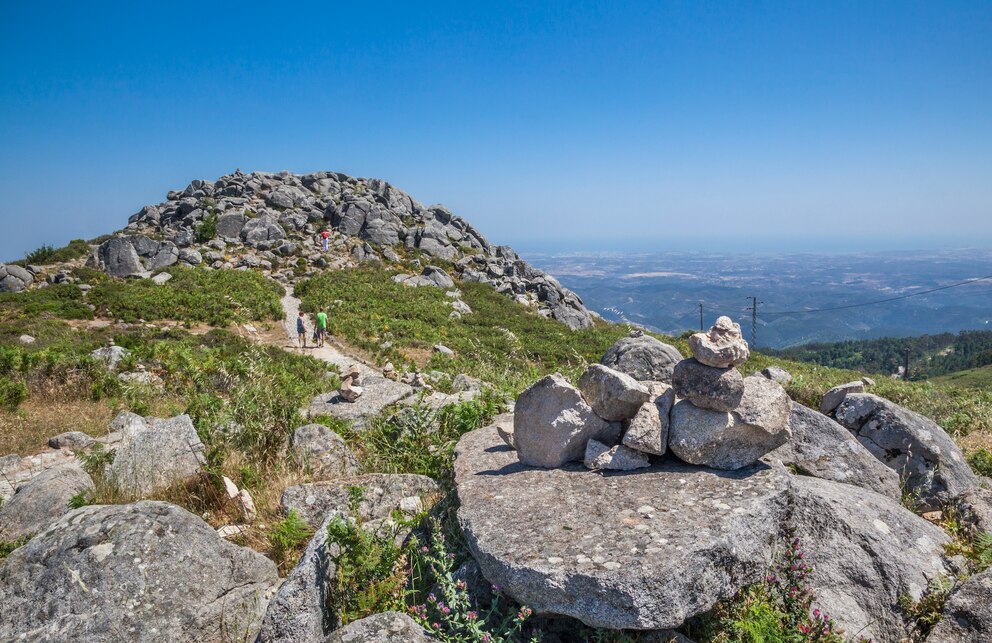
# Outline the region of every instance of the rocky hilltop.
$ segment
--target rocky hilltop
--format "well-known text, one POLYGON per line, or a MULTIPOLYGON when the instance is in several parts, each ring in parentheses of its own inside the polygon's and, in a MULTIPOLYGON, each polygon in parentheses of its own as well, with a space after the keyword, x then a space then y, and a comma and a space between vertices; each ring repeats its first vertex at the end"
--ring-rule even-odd
MULTIPOLYGON (((130 217, 128 225, 97 248, 87 264, 117 276, 141 275, 177 264, 196 265, 203 263, 213 268, 256 268, 285 283, 307 274, 296 269, 301 259, 309 270, 378 260, 392 263, 433 262, 447 266, 463 281, 489 283, 500 292, 574 329, 590 327, 593 317, 576 294, 562 287, 555 278, 526 263, 510 247, 493 245, 473 225, 441 205, 425 206, 382 179, 365 179, 332 172, 304 174, 254 172, 247 174, 237 171, 213 181, 193 180, 183 191, 171 191, 164 202, 146 206, 130 217), (331 231, 330 252, 323 251, 320 232, 331 231)), ((15 271, 1 277, 16 288, 31 276, 15 271)))

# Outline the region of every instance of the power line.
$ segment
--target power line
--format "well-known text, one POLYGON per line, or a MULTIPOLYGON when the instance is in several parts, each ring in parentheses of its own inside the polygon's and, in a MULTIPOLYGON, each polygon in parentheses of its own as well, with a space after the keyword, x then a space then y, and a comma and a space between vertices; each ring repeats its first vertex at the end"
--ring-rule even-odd
POLYGON ((893 297, 872 301, 826 308, 800 310, 786 311, 766 311, 761 314, 766 315, 780 315, 824 312, 848 309, 906 299, 912 297, 919 296, 953 288, 985 280, 992 279, 992 275, 970 279, 953 284, 893 297))

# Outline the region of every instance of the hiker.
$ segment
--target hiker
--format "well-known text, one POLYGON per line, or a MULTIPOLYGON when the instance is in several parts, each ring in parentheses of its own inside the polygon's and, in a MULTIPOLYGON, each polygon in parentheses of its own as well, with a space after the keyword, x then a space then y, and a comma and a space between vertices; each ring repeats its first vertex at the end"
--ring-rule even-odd
POLYGON ((317 314, 316 330, 318 346, 323 348, 327 330, 327 314, 320 310, 317 314))
POLYGON ((297 319, 297 330, 298 340, 301 349, 306 349, 306 329, 304 321, 305 319, 305 313, 301 310, 297 319))
POLYGON ((329 235, 328 230, 324 229, 321 231, 321 235, 323 244, 323 250, 326 252, 329 248, 329 235))

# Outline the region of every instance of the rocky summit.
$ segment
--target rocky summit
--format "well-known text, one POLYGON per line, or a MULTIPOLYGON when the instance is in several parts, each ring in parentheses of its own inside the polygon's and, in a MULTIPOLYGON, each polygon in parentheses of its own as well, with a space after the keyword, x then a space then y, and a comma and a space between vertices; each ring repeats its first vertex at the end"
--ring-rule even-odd
MULTIPOLYGON (((282 281, 295 281, 297 273, 289 268, 277 268, 288 257, 303 258, 316 267, 328 264, 328 257, 319 240, 321 230, 333 231, 333 251, 347 263, 398 260, 397 251, 407 251, 451 264, 457 276, 463 281, 489 283, 498 291, 574 329, 591 327, 594 318, 576 294, 561 286, 558 281, 522 260, 510 247, 493 245, 471 224, 441 205, 425 206, 382 179, 364 179, 333 172, 304 174, 256 172, 248 174, 238 171, 213 181, 196 179, 183 190, 169 192, 165 201, 144 207, 130 217, 127 227, 95 248, 87 264, 115 276, 151 276, 151 272, 174 265, 206 265, 212 268, 258 267, 282 281)), ((19 291, 31 283, 32 274, 16 266, 0 267, 0 288, 19 291)), ((428 272, 424 278, 437 282, 428 272)))

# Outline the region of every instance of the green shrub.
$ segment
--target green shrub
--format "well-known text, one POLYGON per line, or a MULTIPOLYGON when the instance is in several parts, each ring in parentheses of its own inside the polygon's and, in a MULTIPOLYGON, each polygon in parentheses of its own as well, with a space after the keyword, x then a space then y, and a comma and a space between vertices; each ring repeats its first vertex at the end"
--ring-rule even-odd
POLYGON ((984 448, 980 448, 975 451, 967 455, 967 461, 976 474, 984 476, 992 477, 992 452, 984 448))
POLYGON ((88 301, 96 306, 100 314, 128 321, 169 319, 190 322, 205 322, 215 326, 227 326, 231 322, 281 320, 283 315, 280 300, 285 291, 279 284, 254 271, 218 270, 195 268, 172 267, 168 271, 174 277, 162 286, 148 280, 107 280, 97 284, 88 294, 88 301))
POLYGON ((29 537, 23 537, 14 541, 0 541, 0 562, 2 562, 15 550, 29 541, 29 537))
POLYGON ((372 530, 364 528, 357 509, 362 497, 362 489, 353 486, 349 490, 352 517, 337 515, 329 524, 327 530, 327 541, 332 552, 331 558, 335 565, 335 577, 329 601, 338 622, 344 624, 380 612, 404 608, 403 596, 408 574, 407 558, 403 549, 394 544, 395 531, 407 523, 400 521, 391 533, 382 533, 382 526, 372 530))
POLYGON ((4 377, 0 377, 0 409, 8 411, 14 411, 27 398, 28 394, 27 388, 23 382, 10 380, 4 377))
POLYGON ((283 520, 274 525, 268 535, 271 546, 272 554, 281 571, 287 571, 295 562, 293 555, 299 551, 309 540, 313 534, 313 530, 299 517, 295 511, 291 510, 283 520))
POLYGON ((947 600, 953 587, 953 583, 948 579, 941 576, 932 580, 929 586, 918 601, 907 595, 900 596, 898 600, 899 605, 908 616, 916 622, 916 628, 921 640, 925 638, 941 618, 947 600))
POLYGON ((15 263, 27 265, 35 264, 40 265, 47 265, 75 260, 86 255, 90 252, 90 245, 85 241, 80 239, 76 239, 69 242, 66 246, 56 249, 49 245, 44 245, 26 254, 24 260, 15 263))
POLYGON ((205 243, 213 239, 217 236, 217 225, 218 217, 216 213, 211 211, 195 229, 195 238, 198 243, 205 243))
POLYGON ((55 284, 43 288, 39 288, 17 293, 0 293, 0 313, 6 319, 23 319, 44 316, 51 316, 63 319, 93 319, 93 314, 82 299, 82 291, 74 284, 55 284))

